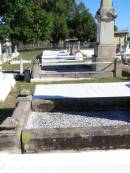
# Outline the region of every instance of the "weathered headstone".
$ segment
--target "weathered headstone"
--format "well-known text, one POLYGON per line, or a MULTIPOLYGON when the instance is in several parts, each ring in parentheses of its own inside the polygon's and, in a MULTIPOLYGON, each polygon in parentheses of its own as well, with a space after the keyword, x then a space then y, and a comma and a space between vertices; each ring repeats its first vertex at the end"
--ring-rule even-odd
POLYGON ((112 4, 112 0, 101 0, 101 4, 100 9, 97 11, 96 15, 97 23, 98 21, 97 28, 97 38, 98 44, 96 48, 95 49, 95 59, 94 59, 96 62, 95 70, 98 71, 113 71, 114 67, 114 59, 116 55, 116 47, 114 43, 114 21, 116 17, 116 13, 114 9, 112 4))
POLYGON ((32 74, 32 78, 40 78, 41 70, 41 69, 40 65, 38 61, 34 61, 33 63, 32 74))
POLYGON ((114 62, 114 77, 121 77, 122 76, 123 66, 121 59, 117 58, 116 58, 114 62))
POLYGON ((77 52, 81 51, 80 50, 80 41, 78 41, 77 44, 77 52))
POLYGON ((15 44, 14 51, 15 55, 19 54, 18 53, 18 50, 16 45, 15 44))
POLYGON ((12 56, 12 44, 9 39, 5 39, 5 42, 3 46, 5 47, 6 57, 7 58, 11 58, 12 56))

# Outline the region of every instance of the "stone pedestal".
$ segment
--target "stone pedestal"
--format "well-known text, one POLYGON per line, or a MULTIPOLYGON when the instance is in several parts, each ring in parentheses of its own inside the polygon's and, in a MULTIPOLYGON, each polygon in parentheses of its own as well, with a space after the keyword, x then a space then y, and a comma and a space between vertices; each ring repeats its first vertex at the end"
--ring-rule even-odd
POLYGON ((116 46, 114 43, 114 20, 116 16, 115 10, 114 9, 112 5, 112 0, 101 0, 101 4, 100 8, 97 12, 96 16, 97 22, 97 45, 95 48, 95 57, 93 60, 95 63, 93 67, 94 70, 99 71, 104 71, 113 72, 114 70, 114 60, 116 56, 116 46))
POLYGON ((41 72, 41 68, 38 62, 34 62, 32 70, 32 78, 34 78, 39 79, 40 77, 41 72))
POLYGON ((116 56, 116 46, 113 44, 114 45, 110 44, 112 45, 108 44, 103 44, 101 45, 102 44, 98 45, 95 48, 95 57, 94 62, 96 62, 95 67, 94 65, 94 70, 99 71, 113 71, 114 69, 114 60, 116 56))

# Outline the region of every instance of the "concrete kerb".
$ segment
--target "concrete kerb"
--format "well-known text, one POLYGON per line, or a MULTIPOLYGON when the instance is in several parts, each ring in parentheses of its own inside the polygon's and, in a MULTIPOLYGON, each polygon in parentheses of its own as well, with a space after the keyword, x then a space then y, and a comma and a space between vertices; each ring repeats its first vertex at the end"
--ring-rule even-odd
POLYGON ((105 127, 91 128, 81 128, 53 129, 38 129, 24 130, 22 133, 22 143, 23 153, 40 153, 50 151, 62 151, 66 150, 70 151, 78 151, 95 150, 99 150, 120 149, 129 149, 130 147, 130 126, 121 126, 117 127, 105 127))
MULTIPOLYGON (((36 129, 24 129, 21 134, 22 150, 23 153, 40 153, 50 151, 50 152, 55 151, 60 151, 69 150, 73 151, 100 150, 115 149, 119 149, 130 148, 130 125, 122 126, 118 126, 99 127, 81 128, 59 128, 55 129, 55 128, 50 129, 46 128, 36 129)), ((60 100, 48 100, 32 99, 32 111, 42 112, 65 111, 89 111, 105 109, 109 110, 113 109, 110 107, 113 106, 114 110, 118 110, 118 108, 121 110, 126 110, 130 103, 130 98, 99 98, 91 99, 85 100, 87 99, 83 99, 75 100, 77 99, 64 100, 66 99, 60 100), (73 105, 77 104, 79 105, 73 106, 73 105)))
POLYGON ((126 110, 130 103, 130 98, 113 98, 113 100, 104 98, 88 100, 84 99, 77 100, 73 99, 67 100, 38 100, 32 99, 32 96, 27 96, 25 97, 18 97, 17 100, 16 108, 11 118, 8 118, 3 124, 3 130, 1 126, 0 135, 1 139, 0 142, 0 150, 7 150, 11 153, 36 153, 50 151, 55 151, 59 150, 60 151, 69 150, 78 151, 82 150, 109 149, 130 148, 130 126, 116 126, 89 128, 70 128, 66 129, 62 128, 58 129, 29 129, 31 130, 26 129, 26 123, 31 111, 45 112, 62 111, 67 111, 65 110, 74 111, 86 111, 95 109, 96 111, 100 108, 110 109, 112 105, 116 111, 118 106, 122 110, 126 110), (122 107, 119 106, 122 104, 122 107), (115 105, 112 104, 116 103, 115 105))
POLYGON ((0 151, 3 151, 9 153, 21 153, 21 132, 24 128, 26 125, 27 120, 31 110, 31 106, 32 96, 29 96, 25 97, 18 97, 17 100, 16 107, 13 113, 12 117, 8 118, 3 122, 1 127, 0 130, 0 139, 1 137, 0 144, 0 151))

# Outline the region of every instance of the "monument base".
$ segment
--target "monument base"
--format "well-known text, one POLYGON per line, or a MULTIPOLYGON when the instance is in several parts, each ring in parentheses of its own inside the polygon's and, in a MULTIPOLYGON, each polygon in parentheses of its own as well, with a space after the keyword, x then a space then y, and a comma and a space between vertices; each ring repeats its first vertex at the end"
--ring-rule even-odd
POLYGON ((97 62, 93 65, 93 70, 98 71, 104 71, 113 72, 114 70, 114 60, 116 56, 115 51, 116 53, 115 49, 116 51, 116 46, 114 45, 97 45, 95 48, 95 56, 93 58, 93 62, 97 62))

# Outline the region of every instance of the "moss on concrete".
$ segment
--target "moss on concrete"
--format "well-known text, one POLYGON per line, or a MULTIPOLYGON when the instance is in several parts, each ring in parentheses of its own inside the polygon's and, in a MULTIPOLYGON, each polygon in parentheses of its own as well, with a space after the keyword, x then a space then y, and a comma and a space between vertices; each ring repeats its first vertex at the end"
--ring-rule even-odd
POLYGON ((26 144, 30 141, 31 137, 31 134, 29 132, 25 132, 23 133, 22 134, 22 141, 25 145, 26 144))

